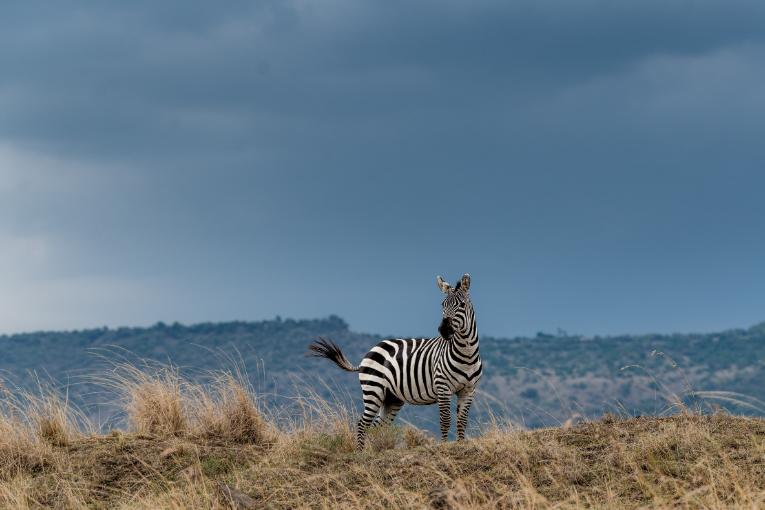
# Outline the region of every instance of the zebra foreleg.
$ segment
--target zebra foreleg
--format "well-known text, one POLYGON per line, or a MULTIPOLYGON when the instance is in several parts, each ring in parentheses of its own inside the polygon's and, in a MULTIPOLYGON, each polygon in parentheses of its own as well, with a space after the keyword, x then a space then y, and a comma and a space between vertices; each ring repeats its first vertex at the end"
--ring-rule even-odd
POLYGON ((457 440, 459 441, 464 440, 466 427, 467 428, 469 411, 475 392, 475 388, 466 388, 458 392, 457 409, 457 440))
POLYGON ((439 416, 441 436, 442 443, 448 441, 448 435, 451 423, 451 394, 447 392, 439 392, 438 397, 439 416))

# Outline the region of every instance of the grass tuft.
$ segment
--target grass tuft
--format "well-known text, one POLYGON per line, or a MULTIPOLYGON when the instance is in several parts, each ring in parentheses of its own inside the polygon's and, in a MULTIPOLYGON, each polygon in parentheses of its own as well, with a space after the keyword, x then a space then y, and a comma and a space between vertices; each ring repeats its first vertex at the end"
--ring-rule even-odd
POLYGON ((163 436, 177 436, 188 432, 188 423, 183 395, 184 383, 175 367, 163 366, 153 369, 125 364, 120 364, 114 372, 112 386, 118 390, 125 403, 125 411, 132 428, 140 434, 163 436))
POLYGON ((408 426, 403 428, 403 439, 405 447, 410 449, 422 446, 431 445, 435 443, 434 439, 424 431, 414 427, 408 426))
POLYGON ((260 445, 265 445, 272 442, 268 425, 262 416, 256 404, 255 397, 249 385, 230 373, 225 373, 216 377, 214 381, 208 388, 198 387, 197 392, 196 432, 207 439, 215 439, 235 443, 244 443, 260 445))
POLYGON ((369 447, 373 452, 378 452, 395 449, 402 441, 402 432, 401 428, 395 425, 382 425, 369 430, 368 435, 368 441, 369 447))

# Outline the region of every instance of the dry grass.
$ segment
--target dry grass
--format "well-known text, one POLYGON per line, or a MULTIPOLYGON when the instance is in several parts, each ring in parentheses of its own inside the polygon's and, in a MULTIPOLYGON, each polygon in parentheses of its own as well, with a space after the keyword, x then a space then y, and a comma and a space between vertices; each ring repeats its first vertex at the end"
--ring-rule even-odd
POLYGON ((173 437, 197 437, 203 440, 217 440, 228 443, 264 445, 274 441, 270 425, 263 417, 257 405, 254 392, 242 372, 234 370, 208 374, 208 384, 193 383, 183 378, 176 367, 146 363, 142 366, 121 363, 114 366, 108 378, 100 380, 119 394, 131 429, 140 434, 162 438, 173 437))
MULTIPOLYGON (((57 450, 53 447, 66 447, 71 441, 94 429, 83 413, 71 406, 68 401, 49 386, 38 382, 38 391, 34 393, 17 389, 13 392, 0 382, 0 482, 12 481, 14 485, 23 488, 25 476, 43 471, 56 462, 57 450)), ((7 487, 3 484, 0 488, 0 502, 10 498, 7 487)))
POLYGON ((568 429, 508 432, 496 431, 466 442, 426 446, 405 450, 326 455, 299 459, 264 462, 248 471, 242 487, 263 502, 271 502, 275 506, 389 508, 393 507, 426 508, 435 506, 459 508, 525 508, 580 507, 627 508, 680 506, 695 508, 759 507, 765 500, 765 421, 723 415, 708 417, 683 415, 669 418, 649 418, 591 423, 568 429))
POLYGON ((760 508, 765 506, 765 420, 717 414, 709 417, 687 414, 661 418, 616 419, 612 417, 576 426, 531 431, 491 428, 480 437, 460 443, 439 444, 424 432, 408 427, 381 427, 370 434, 370 448, 355 453, 351 412, 311 396, 298 403, 302 415, 293 421, 261 415, 251 389, 234 373, 217 374, 208 385, 189 384, 173 370, 145 371, 121 370, 117 376, 132 429, 100 436, 83 430, 82 420, 59 398, 16 398, 4 393, 0 418, 0 508, 105 508, 134 509, 231 508, 231 497, 221 484, 243 491, 258 508, 631 508, 760 508))
POLYGON ((186 382, 181 378, 177 369, 171 366, 147 366, 139 367, 128 364, 117 364, 107 384, 121 396, 130 426, 140 434, 163 436, 175 436, 187 433, 189 425, 185 405, 186 382))
POLYGON ((240 377, 236 377, 230 373, 223 373, 214 378, 214 382, 207 388, 196 386, 195 425, 194 433, 208 439, 217 439, 230 443, 262 445, 272 442, 274 434, 258 409, 251 387, 240 377))

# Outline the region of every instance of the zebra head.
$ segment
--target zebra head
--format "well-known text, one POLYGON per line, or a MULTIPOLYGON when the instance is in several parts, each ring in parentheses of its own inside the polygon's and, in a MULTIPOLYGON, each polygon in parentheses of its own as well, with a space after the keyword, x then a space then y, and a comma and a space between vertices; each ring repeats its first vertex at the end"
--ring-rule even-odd
POLYGON ((443 319, 442 324, 442 328, 449 326, 463 337, 471 336, 475 329, 474 324, 474 313, 469 293, 470 283, 470 276, 466 272, 453 288, 440 276, 437 277, 437 283, 439 288, 446 296, 442 303, 443 319))

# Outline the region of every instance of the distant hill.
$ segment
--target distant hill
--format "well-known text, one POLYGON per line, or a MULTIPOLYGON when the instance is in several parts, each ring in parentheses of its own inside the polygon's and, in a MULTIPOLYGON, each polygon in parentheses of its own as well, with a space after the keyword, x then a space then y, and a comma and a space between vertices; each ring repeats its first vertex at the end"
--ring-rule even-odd
MULTIPOLYGON (((484 420, 491 414, 531 427, 554 425, 579 417, 599 416, 605 412, 629 415, 670 413, 673 403, 711 409, 720 406, 747 414, 765 415, 765 322, 753 327, 710 334, 686 334, 597 337, 539 334, 532 338, 503 338, 481 337, 481 353, 486 369, 475 411, 484 420)), ((67 389, 73 400, 84 402, 91 413, 102 413, 109 399, 89 377, 109 369, 109 360, 121 357, 131 360, 142 358, 172 363, 194 376, 203 377, 205 371, 230 366, 233 358, 245 366, 256 390, 272 405, 295 393, 295 385, 307 384, 324 396, 333 392, 346 402, 359 403, 356 375, 341 372, 328 362, 304 356, 307 343, 319 336, 330 337, 344 348, 351 360, 358 360, 381 336, 350 331, 346 322, 334 315, 324 319, 301 320, 279 319, 256 322, 205 323, 189 326, 160 323, 148 328, 106 328, 65 332, 43 332, 0 336, 0 377, 22 387, 34 387, 36 379, 52 379, 67 389)), ((409 408, 400 416, 428 428, 435 426, 438 414, 431 408, 409 408)))

